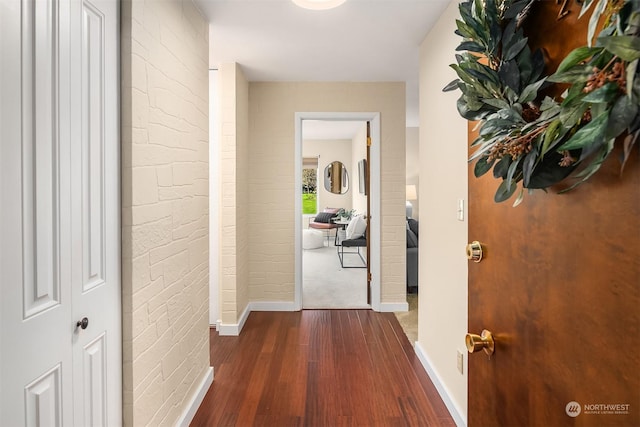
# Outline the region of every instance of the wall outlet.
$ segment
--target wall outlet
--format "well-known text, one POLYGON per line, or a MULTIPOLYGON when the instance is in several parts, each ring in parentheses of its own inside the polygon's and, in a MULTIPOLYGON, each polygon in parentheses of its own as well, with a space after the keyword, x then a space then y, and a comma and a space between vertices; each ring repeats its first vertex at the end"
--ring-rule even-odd
POLYGON ((464 353, 459 350, 457 352, 457 368, 460 373, 460 374, 464 374, 464 353))

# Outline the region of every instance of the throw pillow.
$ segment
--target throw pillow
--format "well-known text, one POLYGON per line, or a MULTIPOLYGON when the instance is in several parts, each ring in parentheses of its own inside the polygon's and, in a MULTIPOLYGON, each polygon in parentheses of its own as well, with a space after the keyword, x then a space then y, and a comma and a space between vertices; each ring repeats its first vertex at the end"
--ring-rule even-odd
POLYGON ((365 234, 366 228, 366 222, 362 216, 359 215, 352 218, 348 225, 346 229, 346 239, 356 239, 361 237, 365 234))
POLYGON ((321 212, 323 213, 318 213, 315 218, 314 221, 318 223, 330 223, 332 217, 336 214, 327 212, 321 212))

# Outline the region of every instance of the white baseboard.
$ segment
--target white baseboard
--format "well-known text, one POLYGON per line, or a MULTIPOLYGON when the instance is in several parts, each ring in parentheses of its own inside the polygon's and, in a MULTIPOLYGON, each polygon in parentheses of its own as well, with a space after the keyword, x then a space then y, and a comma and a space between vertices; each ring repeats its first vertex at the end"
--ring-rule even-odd
POLYGON ((243 312, 240 317, 238 323, 230 324, 225 324, 222 321, 217 329, 220 336, 238 336, 240 333, 251 311, 249 303, 243 312))
POLYGON ((251 311, 296 311, 294 302, 284 301, 254 301, 249 304, 251 311))
POLYGON ((419 342, 415 342, 415 347, 414 345, 415 352, 446 406, 454 421, 458 427, 466 427, 466 418, 458 406, 453 400, 448 390, 436 372, 429 358, 424 351, 419 342))
POLYGON ((188 403, 186 408, 181 417, 177 421, 176 425, 182 427, 188 427, 196 413, 202 402, 213 381, 213 367, 209 367, 205 372, 202 378, 198 388, 188 403))
POLYGON ((400 302, 396 303, 380 303, 379 311, 382 312, 399 312, 408 311, 409 307, 407 302, 400 302))
POLYGON ((221 322, 220 318, 213 323, 210 323, 209 326, 217 331, 219 328, 221 322))
POLYGON ((296 311, 294 302, 280 301, 255 301, 249 303, 240 317, 238 323, 232 324, 226 324, 220 321, 217 322, 216 329, 220 336, 238 336, 243 328, 246 321, 249 315, 252 311, 296 311))

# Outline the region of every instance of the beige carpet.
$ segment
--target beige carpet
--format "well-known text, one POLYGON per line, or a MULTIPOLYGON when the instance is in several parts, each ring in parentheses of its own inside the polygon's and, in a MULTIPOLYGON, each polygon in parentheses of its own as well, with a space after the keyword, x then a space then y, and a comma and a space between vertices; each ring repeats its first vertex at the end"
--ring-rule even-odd
MULTIPOLYGON (((314 249, 303 250, 303 309, 346 309, 369 308, 366 299, 366 268, 343 268, 340 264, 336 248, 331 240, 331 246, 314 249)), ((360 258, 356 255, 345 255, 345 265, 362 265, 360 258)))
POLYGON ((405 312, 396 312, 394 313, 405 333, 410 343, 414 346, 418 338, 418 294, 407 294, 407 300, 409 307, 409 311, 405 312))

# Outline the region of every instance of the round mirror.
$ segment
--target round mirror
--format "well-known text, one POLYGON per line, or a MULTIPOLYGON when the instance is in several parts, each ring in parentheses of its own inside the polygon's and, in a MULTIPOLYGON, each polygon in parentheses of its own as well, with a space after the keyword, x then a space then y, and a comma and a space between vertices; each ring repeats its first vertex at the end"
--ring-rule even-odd
POLYGON ((345 194, 349 189, 349 180, 346 167, 340 161, 335 161, 326 166, 324 173, 324 186, 327 191, 336 194, 345 194))

